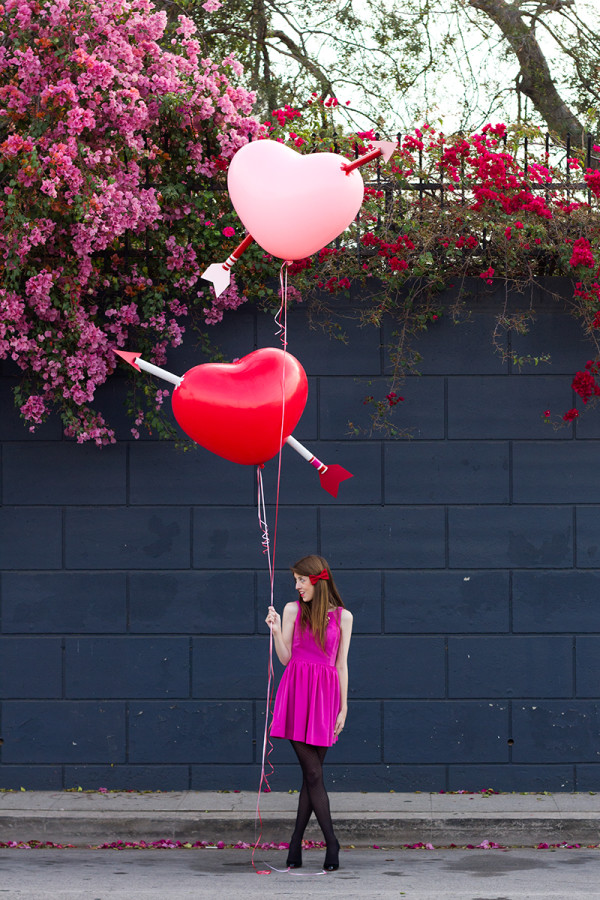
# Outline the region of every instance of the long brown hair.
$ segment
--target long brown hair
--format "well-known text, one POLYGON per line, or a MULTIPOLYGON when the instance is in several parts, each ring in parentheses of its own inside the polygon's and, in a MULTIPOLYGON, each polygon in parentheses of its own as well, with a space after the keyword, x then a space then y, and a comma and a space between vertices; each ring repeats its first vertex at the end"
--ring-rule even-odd
POLYGON ((313 600, 309 603, 301 602, 301 611, 300 628, 304 628, 308 625, 323 649, 328 620, 327 615, 330 608, 344 607, 329 566, 325 559, 316 555, 307 555, 290 567, 292 572, 306 577, 318 575, 324 570, 328 576, 328 580, 320 579, 315 582, 313 600))

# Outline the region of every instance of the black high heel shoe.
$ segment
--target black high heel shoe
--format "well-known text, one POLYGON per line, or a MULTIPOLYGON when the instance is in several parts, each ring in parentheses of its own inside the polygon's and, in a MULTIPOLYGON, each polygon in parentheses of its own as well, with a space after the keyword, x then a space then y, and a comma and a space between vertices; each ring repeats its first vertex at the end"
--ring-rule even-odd
POLYGON ((336 840, 335 848, 327 848, 323 869, 326 871, 335 871, 339 869, 339 852, 340 846, 339 841, 336 840))
POLYGON ((302 867, 302 851, 301 844, 297 851, 292 851, 291 847, 289 848, 288 855, 286 862, 286 867, 290 869, 296 869, 302 867))

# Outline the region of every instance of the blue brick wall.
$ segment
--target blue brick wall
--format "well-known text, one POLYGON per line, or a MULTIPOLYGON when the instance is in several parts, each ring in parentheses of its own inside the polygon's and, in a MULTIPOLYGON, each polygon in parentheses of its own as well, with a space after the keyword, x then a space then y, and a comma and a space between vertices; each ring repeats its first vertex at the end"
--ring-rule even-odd
MULTIPOLYGON (((501 337, 505 349, 518 355, 551 353, 552 364, 520 371, 494 351, 491 339, 496 307, 504 298, 475 284, 470 318, 456 327, 447 315, 418 337, 421 375, 406 378, 394 416, 412 439, 393 441, 371 430, 366 395, 386 393, 392 323, 364 329, 340 308, 348 342, 333 341, 298 308, 289 314, 289 349, 300 358, 309 376, 310 400, 295 434, 326 462, 339 463, 354 473, 335 500, 323 491, 313 470, 286 446, 283 453, 275 591, 278 608, 294 596, 287 564, 315 549, 328 557, 356 624, 350 659, 350 712, 343 738, 328 754, 330 787, 339 790, 599 790, 600 782, 600 489, 593 474, 600 451, 600 416, 592 410, 574 424, 555 431, 541 420, 545 408, 560 413, 574 404, 570 377, 592 353, 576 324, 539 290, 534 299, 539 317, 531 334, 501 337)), ((259 780, 269 645, 264 619, 270 590, 257 521, 255 471, 214 457, 201 448, 185 453, 150 436, 132 442, 123 412, 125 374, 117 372, 99 392, 98 402, 117 429, 119 444, 101 450, 64 439, 55 420, 32 435, 20 423, 9 394, 16 374, 5 364, 0 381, 0 787, 55 789, 72 786, 152 789, 256 789, 259 780)), ((272 317, 249 309, 230 315, 214 334, 229 359, 277 342, 272 317)), ((289 789, 299 785, 295 757, 286 742, 274 741, 272 788, 289 789)), ((167 366, 178 373, 202 361, 191 343, 172 352, 167 366)), ((263 470, 270 522, 273 527, 277 466, 273 461, 263 470)), ((530 298, 514 296, 509 303, 516 310, 530 298)))

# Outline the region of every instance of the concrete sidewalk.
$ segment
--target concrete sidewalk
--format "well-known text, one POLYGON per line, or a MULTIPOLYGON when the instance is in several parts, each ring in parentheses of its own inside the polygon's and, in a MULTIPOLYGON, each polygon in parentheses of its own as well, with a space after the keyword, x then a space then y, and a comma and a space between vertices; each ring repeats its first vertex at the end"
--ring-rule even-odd
MULTIPOLYGON (((531 846, 542 842, 600 844, 600 794, 524 794, 334 793, 329 794, 336 831, 342 843, 362 847, 378 844, 390 847, 419 842, 446 845, 480 844, 485 839, 509 846, 531 846)), ((0 841, 49 841, 83 846, 117 840, 158 840, 162 838, 186 841, 254 842, 257 795, 252 792, 229 793, 213 792, 117 793, 29 792, 0 792, 0 841)), ((261 795, 260 808, 263 821, 262 841, 287 841, 294 822, 298 794, 273 792, 261 795)), ((312 819, 306 838, 321 840, 317 824, 312 819)))

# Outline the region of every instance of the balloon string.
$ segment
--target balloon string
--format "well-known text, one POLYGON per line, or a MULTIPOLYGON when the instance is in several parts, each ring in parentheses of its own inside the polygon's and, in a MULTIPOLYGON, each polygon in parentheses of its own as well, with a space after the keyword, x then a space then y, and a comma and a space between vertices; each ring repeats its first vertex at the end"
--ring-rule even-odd
POLYGON ((285 377, 287 350, 287 270, 288 264, 285 260, 280 269, 281 301, 280 307, 276 316, 276 321, 279 326, 279 334, 283 347, 283 355, 281 379, 281 392, 282 400, 279 450, 278 457, 278 467, 275 512, 275 521, 273 547, 273 566, 271 572, 271 595, 273 599, 276 543, 278 530, 279 497, 281 477, 282 451, 284 440, 285 408, 286 400, 285 377))
MULTIPOLYGON (((264 784, 265 792, 270 792, 266 770, 267 766, 271 767, 269 775, 274 773, 274 768, 269 758, 273 746, 269 738, 269 720, 272 708, 274 671, 273 666, 273 636, 270 630, 268 672, 265 717, 261 764, 261 773, 257 796, 257 801, 255 819, 255 842, 252 851, 251 859, 252 865, 257 874, 271 874, 268 870, 258 870, 255 861, 255 854, 261 839, 263 831, 263 822, 260 810, 260 799, 264 784), (256 834, 259 827, 260 830, 257 838, 256 834)), ((261 540, 263 551, 267 558, 270 580, 270 604, 273 605, 273 562, 271 558, 269 533, 262 475, 262 466, 257 466, 257 501, 259 526, 261 530, 261 540)))
MULTIPOLYGON (((280 269, 281 303, 275 318, 284 351, 283 356, 281 381, 282 405, 275 508, 275 519, 273 537, 273 549, 271 555, 270 540, 267 519, 261 465, 257 469, 258 507, 259 528, 261 528, 263 552, 267 557, 269 572, 270 594, 270 605, 274 606, 274 587, 275 565, 281 474, 282 450, 284 439, 285 409, 285 376, 287 345, 287 264, 285 261, 280 269)), ((273 635, 270 629, 268 672, 265 718, 261 764, 261 773, 257 797, 255 821, 255 834, 259 826, 260 830, 252 851, 252 864, 257 874, 270 874, 269 870, 258 870, 254 861, 255 853, 263 833, 263 824, 260 808, 260 800, 263 787, 266 792, 271 792, 265 768, 270 767, 269 776, 273 774, 274 768, 269 758, 273 748, 269 733, 272 710, 274 673, 273 664, 273 635)))
POLYGON ((274 317, 276 323, 279 328, 275 335, 280 337, 285 352, 287 345, 287 313, 288 273, 287 268, 289 263, 285 260, 280 269, 280 292, 281 302, 278 310, 274 317))

